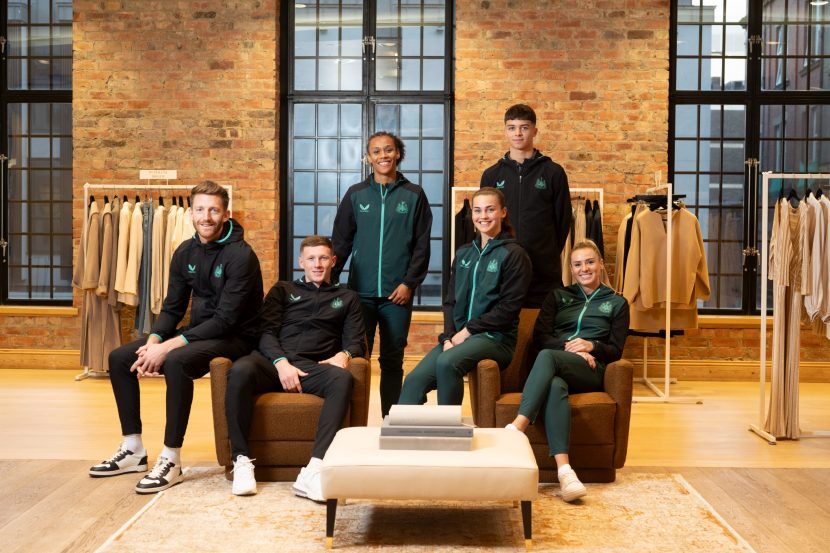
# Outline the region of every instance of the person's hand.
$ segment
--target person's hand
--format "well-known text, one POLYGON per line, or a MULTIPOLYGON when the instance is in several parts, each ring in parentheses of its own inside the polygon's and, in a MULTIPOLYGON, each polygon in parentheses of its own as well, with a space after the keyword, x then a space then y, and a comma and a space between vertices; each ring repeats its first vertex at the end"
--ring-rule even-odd
POLYGON ((336 366, 343 369, 347 368, 350 359, 345 352, 341 351, 336 354, 328 359, 321 361, 320 360, 320 364, 328 364, 336 366))
POLYGON ((136 350, 136 354, 139 358, 142 357, 147 350, 150 345, 161 343, 161 339, 157 336, 153 334, 149 335, 145 344, 141 346, 136 350))
POLYGON ((468 339, 471 335, 466 327, 454 335, 451 340, 454 347, 461 344, 468 339))
POLYGON ((300 382, 300 377, 307 376, 307 373, 292 365, 287 360, 283 359, 276 364, 276 366, 281 384, 285 392, 293 392, 302 393, 302 390, 300 382))
POLYGON ((596 370, 596 361, 594 357, 590 353, 584 352, 574 352, 578 355, 584 359, 592 370, 596 370))
POLYGON ((412 296, 412 292, 409 287, 402 283, 403 284, 398 285, 394 291, 388 297, 389 300, 398 305, 405 305, 409 303, 412 296))
POLYGON ((138 357, 129 370, 136 372, 139 377, 146 376, 151 376, 157 374, 161 368, 169 352, 169 348, 163 343, 147 343, 138 350, 138 357))
POLYGON ((453 347, 455 347, 454 346, 451 340, 448 339, 443 342, 443 350, 441 351, 447 351, 453 347))
POLYGON ((580 352, 585 352, 587 353, 593 351, 594 347, 593 342, 580 338, 576 338, 565 343, 564 351, 566 351, 575 353, 580 352))

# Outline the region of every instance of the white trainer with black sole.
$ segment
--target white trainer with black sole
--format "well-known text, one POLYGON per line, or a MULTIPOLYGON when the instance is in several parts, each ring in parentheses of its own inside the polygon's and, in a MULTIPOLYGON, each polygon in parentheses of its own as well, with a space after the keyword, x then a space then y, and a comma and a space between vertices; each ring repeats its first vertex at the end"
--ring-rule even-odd
POLYGON ((109 458, 94 466, 89 469, 89 476, 96 478, 113 476, 127 473, 144 472, 148 470, 148 462, 146 452, 143 456, 119 446, 115 453, 109 458))
POLYGON ((143 478, 139 482, 135 487, 135 491, 140 494, 147 494, 156 493, 167 489, 183 481, 181 467, 177 465, 165 457, 159 456, 152 470, 143 478))
POLYGON ((254 495, 257 493, 257 484, 255 478, 254 464, 251 462, 255 459, 250 459, 246 456, 239 454, 234 462, 234 467, 232 471, 234 475, 232 487, 232 493, 239 496, 254 495))

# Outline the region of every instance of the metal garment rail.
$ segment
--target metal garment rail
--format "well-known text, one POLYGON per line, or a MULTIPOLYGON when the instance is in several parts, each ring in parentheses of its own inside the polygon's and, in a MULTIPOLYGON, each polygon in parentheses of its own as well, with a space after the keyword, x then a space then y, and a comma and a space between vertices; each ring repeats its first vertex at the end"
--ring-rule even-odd
MULTIPOLYGON (((95 184, 85 183, 83 187, 84 191, 83 225, 87 222, 88 217, 90 190, 115 190, 125 193, 127 192, 132 193, 143 191, 148 191, 191 190, 194 185, 170 185, 166 184, 150 185, 122 184, 95 184)), ((91 370, 88 366, 83 366, 83 372, 73 377, 77 381, 92 377, 107 377, 108 373, 104 371, 91 370)), ((221 185, 228 191, 229 199, 229 212, 232 212, 232 204, 233 196, 232 185, 221 185)))
MULTIPOLYGON (((761 235, 762 239, 761 258, 761 301, 760 324, 759 415, 758 424, 750 424, 749 430, 768 441, 769 445, 775 445, 778 438, 764 430, 766 411, 765 387, 766 359, 767 298, 768 254, 769 236, 768 238, 769 181, 773 179, 787 180, 792 179, 830 180, 830 173, 782 173, 762 172, 762 214, 761 235)), ((800 431, 800 437, 830 437, 830 431, 817 430, 815 431, 800 431)))
POLYGON ((666 330, 664 354, 664 373, 663 390, 659 389, 648 376, 648 359, 647 355, 648 343, 648 338, 644 336, 643 345, 643 377, 634 380, 643 383, 654 392, 655 396, 634 396, 631 401, 642 403, 690 403, 703 404, 702 399, 691 397, 672 397, 670 392, 671 378, 671 304, 673 239, 672 232, 672 209, 673 187, 672 182, 647 189, 646 193, 652 193, 666 191, 667 197, 666 246, 666 292, 665 313, 666 319, 665 326, 666 330))

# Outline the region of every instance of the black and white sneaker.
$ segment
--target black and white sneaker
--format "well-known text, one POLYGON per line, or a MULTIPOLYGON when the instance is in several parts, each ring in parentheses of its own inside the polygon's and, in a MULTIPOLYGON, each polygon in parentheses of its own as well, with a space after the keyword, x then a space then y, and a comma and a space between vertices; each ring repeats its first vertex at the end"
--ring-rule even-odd
POLYGON ((136 486, 135 491, 140 494, 145 494, 156 493, 167 489, 179 483, 183 480, 181 468, 165 457, 159 456, 154 467, 149 474, 142 478, 136 486))
POLYGON ((94 466, 89 469, 89 476, 96 478, 113 476, 126 473, 141 472, 147 471, 148 467, 147 455, 138 455, 131 451, 119 446, 115 453, 109 458, 94 466))

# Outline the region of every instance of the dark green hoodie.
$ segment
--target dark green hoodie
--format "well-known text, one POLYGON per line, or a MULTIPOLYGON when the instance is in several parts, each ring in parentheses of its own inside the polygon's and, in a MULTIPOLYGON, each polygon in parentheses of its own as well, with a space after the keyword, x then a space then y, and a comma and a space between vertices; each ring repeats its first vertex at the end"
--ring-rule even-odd
POLYGON ((482 250, 480 237, 458 250, 453 261, 448 289, 444 302, 444 333, 439 337, 439 341, 449 339, 457 332, 466 327, 471 334, 486 333, 509 344, 515 344, 519 314, 532 275, 530 260, 523 248, 508 233, 504 232, 497 237, 490 239, 482 250))
POLYGON ((548 349, 563 350, 566 342, 576 338, 581 338, 592 342, 595 348, 590 352, 596 360, 605 365, 621 358, 629 324, 629 305, 625 298, 617 294, 610 288, 602 284, 591 294, 586 294, 578 283, 551 291, 545 300, 534 328, 534 342, 539 349, 548 349))

